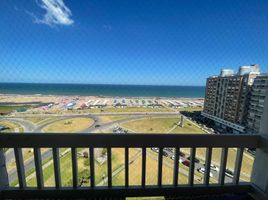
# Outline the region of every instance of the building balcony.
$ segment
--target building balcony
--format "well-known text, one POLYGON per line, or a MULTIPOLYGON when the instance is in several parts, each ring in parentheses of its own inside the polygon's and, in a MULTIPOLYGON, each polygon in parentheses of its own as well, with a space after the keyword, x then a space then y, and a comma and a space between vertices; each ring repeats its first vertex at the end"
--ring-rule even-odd
MULTIPOLYGON (((0 135, 0 165, 0 198, 4 199, 65 198, 71 199, 104 198, 124 199, 127 197, 150 197, 154 196, 175 197, 186 197, 218 195, 228 194, 237 195, 250 195, 252 199, 267 198, 267 187, 262 188, 257 183, 261 181, 259 177, 254 175, 256 169, 263 168, 265 173, 263 176, 267 178, 266 163, 256 157, 251 180, 247 181, 240 179, 242 161, 245 155, 243 151, 247 148, 257 148, 257 150, 264 151, 268 146, 268 140, 260 135, 228 135, 182 134, 178 135, 166 134, 152 134, 148 135, 144 134, 41 134, 27 133, 23 134, 9 133, 4 133, 0 135), (96 167, 94 163, 94 152, 98 148, 107 148, 107 186, 99 186, 96 181, 96 167), (66 187, 62 185, 59 148, 70 148, 71 156, 70 160, 72 168, 72 187, 66 187), (77 151, 81 148, 85 148, 90 151, 88 157, 90 165, 87 170, 90 175, 89 186, 85 187, 81 187, 78 178, 78 155, 77 151), (41 148, 52 148, 53 169, 55 185, 54 187, 48 187, 44 185, 44 174, 42 166, 42 157, 41 148), (27 186, 25 169, 22 150, 24 148, 34 148, 34 162, 36 174, 36 187, 29 187, 27 186), (4 157, 3 148, 11 148, 14 150, 18 180, 18 187, 9 186, 7 171, 4 157), (124 150, 122 163, 122 169, 124 172, 124 184, 116 187, 113 183, 113 167, 114 163, 112 154, 114 148, 121 148, 124 150), (140 149, 141 158, 141 164, 140 185, 131 185, 130 168, 130 148, 140 149), (155 176, 157 181, 155 185, 148 185, 146 181, 148 170, 146 162, 149 156, 148 148, 158 148, 157 155, 157 168, 155 176), (183 185, 178 183, 178 178, 182 171, 179 163, 180 159, 180 148, 190 148, 190 155, 188 167, 188 183, 183 185), (164 152, 164 148, 171 148, 174 150, 173 159, 174 159, 170 184, 163 184, 164 169, 163 166, 166 158, 164 152), (196 167, 196 153, 198 148, 206 148, 203 180, 197 184, 195 180, 196 167), (212 153, 214 148, 221 148, 221 155, 219 168, 216 178, 217 182, 211 182, 212 160, 212 153), (234 171, 231 178, 226 175, 228 152, 234 148, 236 149, 236 155, 234 163, 234 171)), ((268 153, 264 154, 268 157, 268 153)))

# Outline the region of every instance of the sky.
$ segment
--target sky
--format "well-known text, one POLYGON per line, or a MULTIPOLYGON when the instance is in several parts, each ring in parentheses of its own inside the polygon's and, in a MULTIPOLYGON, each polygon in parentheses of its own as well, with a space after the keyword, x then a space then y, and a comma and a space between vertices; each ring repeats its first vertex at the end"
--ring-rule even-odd
POLYGON ((62 83, 124 84, 147 85, 179 85, 204 86, 208 76, 219 74, 222 68, 230 68, 237 71, 239 66, 259 63, 262 72, 268 72, 268 0, 262 0, 140 0, 18 0, 0 0, 0 82, 62 83))

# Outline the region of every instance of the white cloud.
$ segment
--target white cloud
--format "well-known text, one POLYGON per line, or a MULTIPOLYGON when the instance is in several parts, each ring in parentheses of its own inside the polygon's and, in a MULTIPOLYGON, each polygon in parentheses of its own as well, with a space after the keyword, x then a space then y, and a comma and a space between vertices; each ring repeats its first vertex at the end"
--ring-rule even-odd
POLYGON ((46 12, 42 18, 39 18, 35 17, 35 23, 41 23, 46 24, 51 26, 56 25, 71 25, 75 22, 71 19, 72 14, 71 10, 64 4, 63 0, 39 0, 41 1, 37 1, 38 5, 43 9, 46 11, 46 12))

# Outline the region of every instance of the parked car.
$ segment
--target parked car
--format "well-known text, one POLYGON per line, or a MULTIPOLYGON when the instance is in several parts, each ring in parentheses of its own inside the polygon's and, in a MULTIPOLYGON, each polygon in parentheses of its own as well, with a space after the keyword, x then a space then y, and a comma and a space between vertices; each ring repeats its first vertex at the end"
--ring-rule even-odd
MULTIPOLYGON (((195 159, 195 163, 200 163, 200 160, 196 158, 195 159)), ((190 156, 186 158, 188 159, 189 160, 190 160, 190 156)))
POLYGON ((83 152, 83 156, 84 158, 88 158, 89 156, 88 152, 83 152))
POLYGON ((94 126, 96 127, 94 128, 97 128, 101 126, 98 124, 94 126))
POLYGON ((182 164, 188 167, 190 166, 190 161, 189 160, 185 160, 181 162, 183 163, 182 164))
MULTIPOLYGON (((219 168, 216 166, 212 164, 210 166, 210 170, 214 171, 219 172, 219 168)), ((205 167, 205 164, 202 165, 205 167)))
POLYGON ((253 155, 255 155, 256 151, 256 148, 248 148, 247 151, 248 152, 252 154, 253 155))
POLYGON ((152 151, 159 153, 159 149, 157 148, 151 148, 152 151))
POLYGON ((173 153, 173 148, 164 148, 164 152, 165 151, 172 153, 173 153))
POLYGON ((169 153, 163 150, 163 155, 167 157, 168 157, 169 154, 167 154, 169 153))
POLYGON ((185 157, 186 155, 182 152, 180 150, 179 154, 181 157, 185 157))
MULTIPOLYGON (((205 174, 205 168, 198 168, 197 171, 202 174, 205 174)), ((213 175, 210 171, 209 176, 212 177, 213 177, 213 175)))
MULTIPOLYGON (((173 161, 175 159, 175 155, 173 155, 170 157, 173 161)), ((179 163, 182 163, 183 162, 181 158, 179 158, 179 163)))
POLYGON ((231 170, 227 169, 225 171, 225 175, 230 178, 233 178, 234 176, 234 174, 231 170))
MULTIPOLYGON (((174 153, 174 149, 172 148, 164 148, 164 152, 165 151, 172 154, 174 153)), ((179 155, 179 156, 183 157, 187 156, 182 152, 180 150, 179 155)))
POLYGON ((219 172, 220 171, 218 167, 212 164, 211 163, 210 169, 214 171, 219 172))
POLYGON ((0 127, 0 131, 6 130, 11 128, 8 127, 2 126, 1 126, 0 127))

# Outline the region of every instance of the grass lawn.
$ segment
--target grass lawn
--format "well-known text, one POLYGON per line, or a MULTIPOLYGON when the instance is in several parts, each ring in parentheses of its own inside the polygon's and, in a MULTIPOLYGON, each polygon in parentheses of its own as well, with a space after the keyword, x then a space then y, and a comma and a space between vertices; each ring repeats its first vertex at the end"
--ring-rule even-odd
POLYGON ((102 123, 108 123, 121 120, 128 119, 129 117, 130 116, 122 115, 117 115, 113 116, 99 116, 100 119, 102 123))
POLYGON ((81 131, 91 126, 94 122, 94 120, 89 118, 74 118, 66 120, 61 120, 51 124, 51 125, 46 126, 43 130, 45 132, 61 132, 72 133, 76 132, 81 131))
MULTIPOLYGON (((146 162, 146 185, 157 185, 158 164, 158 161, 148 154, 147 153, 146 162)), ((139 156, 140 157, 130 164, 129 169, 129 184, 132 185, 141 185, 141 174, 142 158, 143 157, 139 156)), ((173 160, 172 162, 171 160, 169 165, 163 164, 162 173, 163 171, 162 178, 162 183, 165 184, 172 184, 173 180, 173 160)), ((124 177, 125 175, 123 169, 120 173, 113 178, 113 185, 124 185, 124 177)), ((179 179, 179 183, 182 184, 187 184, 188 178, 187 176, 181 173, 180 172, 179 179)), ((130 151, 137 151, 134 149, 130 149, 130 151)), ((157 154, 153 156, 157 157, 157 154)), ((148 153, 148 148, 147 151, 148 153)))
MULTIPOLYGON (((120 148, 112 149, 112 169, 113 173, 112 182, 113 186, 117 186, 124 185, 125 181, 124 156, 124 149, 120 148)), ((142 159, 140 149, 129 148, 129 161, 131 161, 129 168, 129 185, 141 185, 141 165, 142 159)), ((146 166, 146 185, 157 185, 158 161, 158 154, 147 149, 146 166)), ((72 171, 71 154, 69 151, 67 154, 60 158, 61 168, 61 174, 62 182, 63 186, 72 186, 72 171)), ((79 184, 83 176, 88 181, 82 184, 82 186, 90 186, 89 179, 90 174, 89 167, 89 158, 84 158, 78 155, 78 172, 79 184)), ((174 161, 167 157, 163 157, 163 167, 162 184, 172 184, 173 178, 173 171, 174 161)), ((101 165, 95 160, 95 180, 97 185, 102 182, 103 178, 107 178, 107 162, 101 165)), ((54 173, 53 162, 44 170, 44 178, 45 186, 54 186, 54 173)), ((189 168, 181 164, 180 165, 180 172, 178 180, 179 184, 188 184, 188 176, 189 168)), ((213 149, 213 153, 212 158, 214 164, 217 160, 220 160, 220 156, 218 156, 218 149, 213 149)), ((36 178, 34 177, 27 182, 27 186, 36 186, 36 178)), ((197 180, 204 176, 196 171, 195 173, 195 184, 201 183, 197 180)), ((231 155, 234 150, 230 149, 229 154, 228 163, 233 164, 234 162, 231 155)), ((197 157, 206 150, 199 148, 197 151, 197 157)), ((217 183, 217 180, 211 179, 211 183, 217 183)), ((189 147, 188 149, 181 149, 185 152, 189 151, 189 147)), ((107 185, 107 181, 105 183, 101 185, 107 185)), ((77 149, 78 152, 83 149, 77 149)))
MULTIPOLYGON (((124 185, 124 178, 125 176, 124 167, 124 149, 115 148, 117 149, 112 149, 112 172, 116 171, 118 169, 122 169, 118 173, 114 175, 112 181, 114 186, 119 185, 124 185)), ((136 149, 129 149, 129 160, 136 158, 129 166, 129 175, 130 185, 141 185, 141 156, 140 152, 136 149)), ((63 186, 72 186, 72 174, 71 153, 69 152, 60 159, 61 169, 61 174, 62 182, 63 186)), ((147 156, 146 175, 146 184, 151 185, 155 185, 157 182, 157 161, 149 156, 147 156)), ((89 160, 87 157, 86 159, 78 156, 78 174, 79 180, 90 175, 89 168, 89 160)), ((101 165, 95 161, 95 178, 96 184, 102 181, 102 178, 107 176, 107 162, 101 165)), ((55 186, 54 177, 54 170, 52 162, 48 167, 43 170, 44 176, 44 180, 45 186, 55 186)), ((172 183, 173 173, 173 169, 163 164, 163 184, 167 184, 172 183)), ((34 177, 27 182, 27 186, 36 187, 36 178, 34 177)), ((179 178, 180 182, 186 184, 188 179, 185 175, 181 174, 179 178)), ((89 182, 82 186, 90 186, 89 182)), ((106 183, 103 185, 107 185, 107 181, 106 183)))
POLYGON ((184 122, 184 126, 183 127, 177 126, 173 131, 172 129, 171 133, 188 133, 186 134, 192 133, 196 134, 197 133, 205 133, 205 132, 196 126, 190 121, 189 120, 185 120, 184 122))
POLYGON ((203 111, 203 108, 201 107, 188 107, 184 108, 179 108, 176 110, 181 111, 186 111, 190 112, 199 111, 203 111))
POLYGON ((48 118, 41 118, 33 117, 35 118, 31 117, 32 118, 28 117, 30 118, 25 118, 23 119, 31 122, 35 124, 36 124, 48 118))
MULTIPOLYGON (((156 118, 149 117, 145 119, 140 119, 135 121, 129 122, 122 124, 123 127, 137 133, 167 133, 181 120, 176 117, 172 117, 156 118)), ((178 127, 171 131, 171 133, 203 133, 203 131, 197 127, 193 125, 190 121, 185 121, 184 128, 178 127)))
MULTIPOLYGON (((150 119, 144 119, 131 122, 123 124, 123 127, 128 128, 132 131, 139 133, 164 133, 171 129, 173 125, 179 119, 173 118, 152 118, 150 119), (153 128, 153 130, 150 129, 153 128)), ((248 181, 250 180, 249 174, 251 174, 254 160, 252 156, 244 156, 241 170, 241 179, 248 181)), ((194 125, 187 119, 185 122, 184 128, 177 127, 170 133, 204 133, 203 131, 194 125)), ((236 149, 232 148, 229 148, 227 164, 227 168, 233 171, 236 157, 236 149)), ((214 148, 212 156, 212 163, 218 166, 220 165, 221 157, 221 148, 214 148)), ((198 148, 196 154, 197 158, 199 158, 205 164, 206 148, 198 148)), ((191 149, 185 148, 181 150, 189 155, 191 149)))
POLYGON ((28 108, 32 106, 30 105, 13 105, 15 106, 11 105, 7 105, 3 106, 0 106, 0 113, 7 114, 18 109, 23 108, 28 108))
POLYGON ((131 131, 133 131, 137 133, 167 133, 175 124, 179 122, 179 119, 174 117, 160 118, 155 118, 149 117, 145 119, 141 119, 134 121, 129 122, 122 124, 123 127, 130 130, 131 131))
POLYGON ((0 131, 1 132, 13 132, 17 131, 19 132, 23 132, 23 126, 22 128, 19 124, 6 120, 0 120, 0 126, 10 127, 9 128, 11 129, 7 129, 3 131, 0 131))
MULTIPOLYGON (((112 171, 114 172, 119 169, 118 173, 113 175, 112 182, 113 186, 124 185, 125 178, 124 163, 124 149, 115 148, 117 149, 112 149, 112 171)), ((130 185, 141 185, 141 155, 139 150, 131 148, 129 151, 129 158, 130 162, 133 158, 137 158, 129 165, 129 175, 130 185)), ((151 151, 147 149, 146 168, 146 185, 156 185, 157 183, 158 162, 157 161, 158 154, 151 151)), ((72 186, 72 171, 71 156, 70 152, 64 156, 60 159, 61 165, 61 172, 62 182, 63 186, 72 186)), ((169 158, 163 156, 163 173, 162 180, 163 184, 172 184, 173 178, 173 161, 169 158)), ((89 159, 78 156, 78 171, 79 183, 82 179, 82 177, 90 177, 89 164, 89 159)), ((101 182, 103 177, 107 177, 107 162, 101 165, 95 161, 95 177, 96 185, 101 182)), ((53 163, 44 170, 44 178, 45 186, 54 186, 54 174, 53 163)), ((188 184, 188 174, 189 168, 181 164, 180 165, 179 184, 188 184)), ((26 182, 28 186, 36 186, 36 181, 35 177, 26 182)), ((213 149, 213 156, 212 154, 213 163, 215 163, 215 158, 220 159, 220 158, 217 154, 217 149, 213 149)), ((195 174, 195 178, 203 177, 203 175, 197 172, 195 174)), ((201 150, 203 151, 205 149, 197 149, 197 155, 199 155, 201 150)), ((83 186, 89 186, 89 178, 86 184, 84 182, 83 186)), ((217 180, 211 179, 211 183, 217 183, 217 180)), ((232 159, 228 158, 228 163, 233 163, 232 159)), ((201 183, 197 180, 194 180, 196 184, 201 183)), ((182 149, 185 152, 190 150, 188 149, 182 149)), ((103 185, 107 186, 107 182, 103 185)))
MULTIPOLYGON (((63 156, 60 160, 61 174, 62 182, 63 186, 71 186, 72 184, 72 172, 71 153, 69 152, 63 156)), ((82 178, 82 177, 86 177, 90 176, 89 165, 89 158, 84 158, 80 156, 78 156, 78 177, 81 182, 82 178)), ((112 149, 112 169, 113 171, 124 164, 124 149, 120 149, 116 148, 117 149, 112 149)), ((45 186, 53 186, 55 185, 54 176, 54 172, 53 163, 50 164, 50 165, 43 170, 44 176, 44 182, 45 186)), ((95 162, 95 180, 97 185, 102 179, 103 175, 107 177, 107 162, 101 165, 96 161, 95 162)), ((36 179, 35 177, 30 179, 27 183, 28 186, 32 186, 35 187, 36 185, 36 179)), ((130 158, 135 155, 136 151, 133 151, 129 153, 130 157, 130 158)), ((89 186, 89 180, 88 183, 82 185, 85 186, 89 186)), ((77 149, 78 152, 82 150, 83 149, 77 149)))
MULTIPOLYGON (((71 158, 71 154, 70 152, 68 153, 60 159, 61 177, 63 187, 64 186, 68 186, 69 181, 73 180, 71 175, 72 169, 71 158)), ((44 181, 44 185, 47 186, 55 186, 54 175, 54 168, 53 163, 51 164, 43 170, 44 181)), ((36 182, 36 177, 32 177, 27 183, 27 186, 34 187, 36 187, 37 183, 36 182)))
POLYGON ((61 118, 57 117, 54 117, 52 118, 45 118, 37 123, 38 126, 41 126, 55 121, 61 118))

